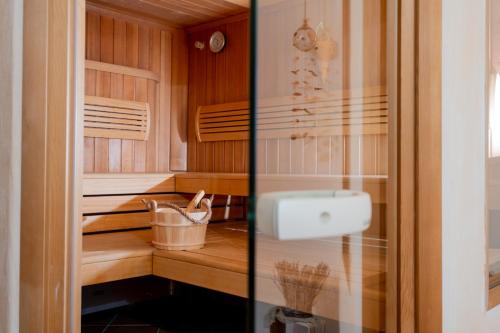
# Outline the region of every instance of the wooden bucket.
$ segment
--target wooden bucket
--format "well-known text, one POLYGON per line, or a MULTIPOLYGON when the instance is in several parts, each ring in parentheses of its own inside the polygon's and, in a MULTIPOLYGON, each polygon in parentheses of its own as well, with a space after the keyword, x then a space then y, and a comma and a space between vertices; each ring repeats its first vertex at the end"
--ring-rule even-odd
MULTIPOLYGON (((156 248, 164 250, 190 250, 203 248, 205 241, 206 231, 208 223, 194 223, 184 216, 177 210, 172 208, 162 207, 161 203, 153 203, 151 212, 152 216, 152 223, 153 239, 152 243, 156 248)), ((198 221, 202 220, 212 213, 209 206, 207 211, 198 209, 185 213, 192 219, 198 221)), ((184 212, 185 208, 179 208, 184 212)))

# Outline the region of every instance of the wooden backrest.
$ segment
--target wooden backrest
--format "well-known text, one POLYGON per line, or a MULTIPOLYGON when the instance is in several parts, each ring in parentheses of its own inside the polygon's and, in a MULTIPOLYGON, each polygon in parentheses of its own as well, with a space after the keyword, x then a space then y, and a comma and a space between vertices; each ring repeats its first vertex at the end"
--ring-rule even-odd
MULTIPOLYGON (((259 139, 279 138, 288 138, 295 139, 307 137, 364 134, 386 134, 388 130, 388 97, 385 87, 377 87, 358 91, 342 91, 330 94, 328 98, 309 99, 300 101, 289 98, 266 100, 261 101, 258 107, 257 128, 257 135, 259 139)), ((198 141, 245 140, 249 138, 249 131, 250 119, 248 101, 241 102, 202 106, 198 107, 195 124, 198 141)))
POLYGON ((182 207, 186 207, 193 194, 203 188, 209 196, 214 193, 215 197, 212 205, 212 221, 231 219, 244 219, 246 215, 246 201, 244 197, 248 192, 247 175, 182 173, 177 175, 173 174, 85 174, 83 181, 83 199, 82 203, 83 223, 83 232, 86 233, 121 230, 150 227, 152 218, 141 199, 172 202, 182 207))
POLYGON ((172 201, 180 205, 185 205, 188 199, 175 193, 175 174, 85 174, 83 181, 83 191, 82 212, 84 217, 83 224, 83 232, 85 233, 150 227, 151 217, 141 200, 165 200, 172 201))
POLYGON ((150 126, 150 112, 148 103, 99 97, 93 96, 85 96, 84 119, 84 135, 88 137, 117 138, 121 139, 142 140, 147 140, 150 126))

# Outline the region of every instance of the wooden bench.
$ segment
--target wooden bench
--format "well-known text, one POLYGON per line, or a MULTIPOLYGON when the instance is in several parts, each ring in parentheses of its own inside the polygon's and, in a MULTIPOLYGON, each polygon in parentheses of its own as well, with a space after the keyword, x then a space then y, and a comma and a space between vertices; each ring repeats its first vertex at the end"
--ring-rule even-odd
MULTIPOLYGON (((150 274, 242 297, 247 297, 248 267, 247 227, 245 223, 224 222, 208 226, 206 246, 202 249, 186 251, 166 251, 153 249, 150 245, 151 230, 100 234, 84 236, 84 246, 87 250, 84 259, 83 285, 91 284, 150 274)), ((385 280, 386 248, 380 244, 365 244, 355 239, 348 245, 340 239, 317 241, 303 241, 279 242, 259 235, 259 248, 266 250, 258 252, 256 273, 257 291, 256 300, 270 304, 284 305, 283 299, 275 284, 274 266, 279 260, 299 261, 303 264, 316 264, 324 261, 330 268, 330 275, 326 282, 323 290, 318 297, 315 313, 324 317, 359 324, 359 318, 355 315, 361 311, 358 305, 362 306, 363 323, 367 327, 377 330, 383 329, 385 302, 385 280), (340 300, 354 305, 351 311, 339 308, 340 300)))
MULTIPOLYGON (((82 285, 89 285, 152 274, 153 248, 151 244, 151 235, 149 230, 130 230, 150 227, 151 215, 145 208, 142 199, 174 202, 184 207, 194 192, 203 187, 208 194, 223 195, 247 195, 247 175, 203 174, 184 173, 179 175, 169 174, 93 174, 85 175, 83 185, 83 199, 82 204, 83 220, 82 285), (92 234, 90 233, 116 231, 104 234, 92 234)), ((246 213, 245 202, 239 197, 228 199, 216 198, 214 205, 214 219, 243 219, 246 213)))
MULTIPOLYGON (((247 224, 241 221, 210 224, 207 231, 206 245, 203 249, 187 251, 167 251, 157 250, 151 246, 151 229, 89 234, 83 236, 82 286, 141 276, 153 275, 242 297, 247 297, 248 265, 248 241, 247 224)), ((384 330, 386 250, 386 242, 373 240, 366 241, 360 237, 352 237, 348 242, 341 238, 326 240, 281 242, 259 235, 256 274, 257 289, 256 300, 271 304, 284 305, 282 297, 275 283, 275 265, 279 260, 298 261, 302 264, 326 263, 330 268, 330 275, 314 309, 316 314, 336 320, 360 324, 359 314, 362 313, 364 326, 376 330, 384 330), (352 305, 353 309, 339 308, 341 301, 352 305)), ((137 187, 125 175, 121 180, 125 193, 121 195, 127 197, 132 192, 145 190, 139 196, 168 195, 175 199, 186 198, 180 194, 194 192, 202 184, 208 193, 225 194, 234 193, 235 183, 246 184, 246 175, 202 174, 183 173, 175 176, 164 175, 164 182, 152 181, 157 175, 144 175, 141 181, 150 185, 137 187), (172 193, 157 193, 158 187, 162 191, 169 189, 172 193), (145 188, 152 185, 155 190, 151 191, 145 188)), ((116 180, 104 180, 103 176, 95 175, 87 178, 88 182, 84 187, 87 196, 84 201, 91 197, 92 206, 88 202, 84 207, 106 207, 114 209, 112 216, 130 214, 120 208, 137 208, 135 198, 110 206, 106 195, 116 196, 116 180), (91 192, 91 183, 115 186, 114 191, 102 190, 108 194, 99 196, 105 203, 96 203, 98 192, 91 192)), ((385 188, 385 179, 364 179, 365 187, 373 190, 379 201, 385 201, 378 187, 385 188)), ((275 179, 267 185, 267 189, 279 189, 282 184, 275 179)), ((325 187, 335 183, 341 187, 350 181, 343 176, 325 187)), ((246 194, 245 190, 239 189, 236 193, 246 194)))

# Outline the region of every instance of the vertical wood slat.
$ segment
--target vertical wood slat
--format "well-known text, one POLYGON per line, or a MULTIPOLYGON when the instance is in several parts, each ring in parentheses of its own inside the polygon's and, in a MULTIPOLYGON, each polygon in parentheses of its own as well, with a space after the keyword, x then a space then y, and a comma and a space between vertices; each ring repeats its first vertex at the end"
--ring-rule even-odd
POLYGON ((198 30, 189 35, 189 47, 188 116, 188 138, 187 157, 188 163, 187 167, 189 171, 228 172, 244 172, 248 171, 249 158, 248 153, 248 141, 223 141, 212 143, 198 143, 194 131, 194 120, 198 106, 216 103, 233 102, 248 99, 248 83, 249 79, 248 66, 248 19, 244 18, 240 21, 226 23, 204 30, 198 30), (206 49, 198 50, 193 45, 195 41, 208 41, 213 30, 222 30, 230 41, 222 52, 215 54, 206 49))
MULTIPOLYGON (((113 57, 108 61, 115 64, 124 65, 125 63, 126 23, 122 20, 113 19, 113 26, 112 37, 113 41, 112 45, 113 49, 113 57)), ((109 172, 122 172, 122 139, 109 139, 109 172)), ((111 73, 111 98, 122 99, 124 98, 124 79, 122 74, 111 73)))
POLYGON ((291 174, 303 174, 304 172, 304 138, 297 138, 299 139, 291 140, 291 146, 290 150, 291 154, 291 174))
MULTIPOLYGON (((150 106, 152 124, 147 141, 94 138, 84 138, 84 160, 85 172, 169 172, 170 135, 171 85, 172 44, 171 33, 149 25, 130 21, 121 17, 114 17, 88 10, 87 14, 86 45, 87 43, 86 59, 150 70, 157 74, 165 81, 142 80, 132 76, 99 71, 87 71, 85 94, 129 100, 147 101, 150 106), (166 34, 168 42, 162 44, 162 34, 166 34)), ((187 54, 181 52, 177 60, 181 63, 187 64, 187 54)), ((187 65, 176 72, 181 79, 187 71, 187 65)), ((181 99, 186 95, 177 94, 176 105, 183 105, 181 99)), ((184 32, 178 31, 179 36, 183 36, 184 32)), ((185 42, 185 39, 179 38, 180 42, 185 42)), ((183 83, 187 85, 187 77, 183 83)))
MULTIPOLYGON (((100 61, 100 20, 99 15, 91 12, 86 12, 86 58, 92 60, 100 61)), ((84 138, 84 172, 95 172, 95 138, 84 138)), ((96 95, 96 84, 97 74, 95 70, 86 70, 85 75, 85 93, 91 95, 96 95)))
POLYGON ((352 135, 350 136, 345 136, 344 138, 345 144, 344 148, 345 156, 345 167, 344 174, 353 175, 361 175, 361 139, 359 135, 352 135))
POLYGON ((305 137, 304 140, 304 153, 303 157, 304 165, 304 174, 317 174, 317 137, 305 137))
POLYGON ((343 136, 332 136, 331 139, 331 174, 336 175, 342 175, 346 174, 345 159, 345 141, 343 136))
MULTIPOLYGON (((170 124, 171 120, 170 115, 172 111, 171 104, 172 101, 170 92, 172 87, 171 85, 172 77, 172 62, 170 61, 172 58, 172 34, 165 32, 161 32, 160 39, 161 53, 160 68, 161 74, 160 95, 160 109, 158 133, 170 133, 170 124)), ((159 139, 157 150, 158 149, 162 152, 159 155, 159 165, 162 170, 169 170, 170 166, 169 160, 171 143, 170 140, 170 136, 162 135, 159 139)))
MULTIPOLYGON (((184 33, 176 33, 171 35, 171 49, 172 59, 171 64, 175 64, 171 69, 171 84, 170 88, 171 92, 170 113, 170 136, 171 140, 170 159, 168 162, 171 171, 187 171, 187 139, 188 98, 187 94, 188 90, 188 55, 187 40, 184 33)), ((160 162, 160 171, 167 170, 160 162)))
POLYGON ((418 243, 416 250, 416 281, 417 305, 416 314, 417 332, 440 332, 443 324, 442 287, 442 204, 441 196, 442 190, 441 110, 441 78, 442 12, 441 1, 419 0, 416 5, 418 9, 418 44, 417 61, 418 65, 417 128, 417 194, 417 217, 416 238, 418 243))
POLYGON ((278 139, 268 139, 267 142, 267 148, 265 158, 267 159, 266 168, 266 174, 277 174, 279 171, 279 163, 280 165, 279 156, 279 143, 278 139))
MULTIPOLYGON (((93 173, 95 169, 95 139, 91 137, 84 137, 84 173, 93 173)), ((85 70, 85 95, 95 95, 96 79, 96 70, 85 70)))
POLYGON ((279 166, 278 173, 281 174, 290 174, 291 172, 291 140, 287 138, 279 138, 278 141, 278 152, 279 166))
MULTIPOLYGON (((130 173, 134 171, 134 140, 122 140, 122 145, 121 158, 122 162, 121 164, 123 173, 130 173)), ((124 75, 124 82, 123 95, 124 99, 131 100, 135 100, 135 80, 133 76, 124 75)))
POLYGON ((361 139, 360 146, 361 151, 360 156, 361 157, 360 162, 360 174, 365 175, 375 175, 379 174, 377 168, 378 157, 377 136, 375 135, 364 135, 359 139, 361 139))
MULTIPOLYGON (((121 163, 122 139, 109 139, 109 172, 121 172, 121 163)), ((119 74, 111 73, 111 82, 110 97, 117 99, 123 99, 123 75, 119 74)))
POLYGON ((318 137, 317 140, 316 155, 317 153, 317 174, 323 175, 327 175, 330 173, 331 165, 331 137, 318 137))
MULTIPOLYGON (((113 18, 105 16, 100 16, 100 61, 107 62, 113 62, 113 18)), ((95 172, 109 172, 109 139, 105 138, 95 138, 95 172)), ((105 97, 111 97, 111 73, 103 72, 97 72, 96 87, 96 96, 105 97)))
MULTIPOLYGON (((146 149, 147 149, 145 141, 134 141, 134 172, 146 172, 146 149)), ((148 87, 147 83, 147 79, 139 78, 135 78, 135 90, 136 88, 135 100, 142 102, 147 102, 148 87)))

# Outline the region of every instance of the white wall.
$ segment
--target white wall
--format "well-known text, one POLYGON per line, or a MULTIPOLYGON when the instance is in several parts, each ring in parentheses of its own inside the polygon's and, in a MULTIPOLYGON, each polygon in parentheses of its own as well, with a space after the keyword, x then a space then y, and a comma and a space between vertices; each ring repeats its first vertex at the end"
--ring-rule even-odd
POLYGON ((21 125, 22 47, 22 17, 23 1, 17 0, 0 0, 0 139, 0 333, 13 333, 19 331, 19 277, 20 195, 21 125))
POLYGON ((487 283, 486 278, 485 158, 486 154, 486 82, 487 78, 486 9, 486 0, 443 0, 443 186, 443 333, 500 332, 500 308, 487 313, 486 306, 487 283))

